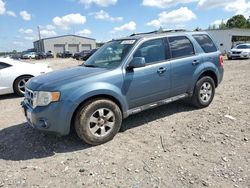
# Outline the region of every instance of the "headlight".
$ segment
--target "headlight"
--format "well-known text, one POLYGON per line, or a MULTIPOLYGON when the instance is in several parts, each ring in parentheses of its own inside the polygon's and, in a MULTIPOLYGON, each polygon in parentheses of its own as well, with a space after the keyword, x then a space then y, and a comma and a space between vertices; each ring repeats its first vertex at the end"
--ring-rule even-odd
POLYGON ((50 104, 52 102, 60 101, 59 100, 60 96, 60 92, 55 92, 39 91, 35 91, 33 95, 33 105, 34 107, 39 106, 46 106, 50 104))
POLYGON ((247 55, 249 53, 247 52, 243 52, 243 55, 247 55))

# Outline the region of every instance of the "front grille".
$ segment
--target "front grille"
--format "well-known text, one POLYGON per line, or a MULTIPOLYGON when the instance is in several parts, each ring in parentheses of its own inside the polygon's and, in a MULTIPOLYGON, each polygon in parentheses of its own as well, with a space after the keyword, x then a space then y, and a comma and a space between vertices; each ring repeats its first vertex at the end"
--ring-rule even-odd
POLYGON ((232 54, 241 54, 241 50, 240 52, 232 52, 232 54))
POLYGON ((27 104, 31 107, 33 107, 33 104, 34 92, 26 87, 25 90, 25 100, 27 104))

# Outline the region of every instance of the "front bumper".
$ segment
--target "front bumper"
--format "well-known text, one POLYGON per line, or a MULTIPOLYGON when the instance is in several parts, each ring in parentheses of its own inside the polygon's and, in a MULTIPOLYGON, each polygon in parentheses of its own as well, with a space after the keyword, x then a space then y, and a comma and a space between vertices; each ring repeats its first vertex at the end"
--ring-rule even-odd
POLYGON ((250 58, 250 54, 228 54, 228 56, 227 54, 228 58, 237 59, 237 58, 242 59, 250 58))
POLYGON ((68 112, 65 112, 64 104, 61 102, 56 102, 44 107, 39 107, 33 108, 28 105, 24 100, 21 104, 24 114, 29 125, 38 130, 42 131, 49 132, 59 135, 66 135, 70 133, 71 116, 69 117, 67 113, 68 112))

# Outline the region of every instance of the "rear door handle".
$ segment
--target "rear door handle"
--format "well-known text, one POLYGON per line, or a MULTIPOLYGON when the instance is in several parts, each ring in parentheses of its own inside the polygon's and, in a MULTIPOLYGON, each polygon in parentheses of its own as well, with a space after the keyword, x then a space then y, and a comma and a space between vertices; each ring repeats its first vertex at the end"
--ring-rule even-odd
POLYGON ((199 64, 200 62, 200 60, 194 60, 192 63, 193 66, 195 66, 199 64))
POLYGON ((167 71, 167 69, 163 67, 161 67, 156 71, 160 74, 162 74, 167 71))

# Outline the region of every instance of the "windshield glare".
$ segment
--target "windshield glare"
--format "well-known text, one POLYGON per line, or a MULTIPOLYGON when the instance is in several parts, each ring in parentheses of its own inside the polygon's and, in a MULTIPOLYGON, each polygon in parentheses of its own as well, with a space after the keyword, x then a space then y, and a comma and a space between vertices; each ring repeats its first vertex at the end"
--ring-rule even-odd
POLYGON ((83 64, 84 66, 95 67, 105 68, 112 69, 116 68, 121 65, 121 64, 123 60, 136 42, 135 40, 115 40, 107 43, 103 46, 96 52, 83 64))

